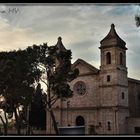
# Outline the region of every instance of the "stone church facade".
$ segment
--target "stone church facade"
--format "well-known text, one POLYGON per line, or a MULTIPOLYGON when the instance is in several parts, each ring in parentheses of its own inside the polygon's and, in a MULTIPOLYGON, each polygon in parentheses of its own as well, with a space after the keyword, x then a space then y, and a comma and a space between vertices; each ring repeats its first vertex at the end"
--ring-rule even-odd
MULTIPOLYGON (((66 101, 58 101, 54 107, 54 111, 57 123, 58 123, 58 127, 66 126, 71 125, 71 126, 80 125, 85 125, 85 132, 87 135, 102 134, 136 134, 140 133, 140 81, 135 79, 129 78, 128 76, 128 72, 126 64, 126 50, 127 52, 126 43, 117 35, 114 24, 111 24, 111 28, 109 32, 105 38, 100 42, 100 57, 101 61, 100 68, 98 69, 79 58, 72 66, 73 69, 78 68, 80 72, 78 77, 71 82, 70 85, 73 92, 74 96, 66 101)), ((48 112, 47 115, 47 134, 54 134, 52 122, 48 112)), ((62 48, 63 45, 61 41, 62 48)))

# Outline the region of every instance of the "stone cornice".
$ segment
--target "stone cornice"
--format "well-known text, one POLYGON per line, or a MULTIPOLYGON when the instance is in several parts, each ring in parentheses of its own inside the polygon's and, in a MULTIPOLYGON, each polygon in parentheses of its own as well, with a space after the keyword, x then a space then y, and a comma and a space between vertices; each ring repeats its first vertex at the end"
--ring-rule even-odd
POLYGON ((85 110, 96 110, 107 109, 116 110, 116 111, 120 109, 128 109, 128 107, 126 106, 97 106, 93 107, 72 107, 66 108, 68 107, 58 108, 52 108, 57 111, 58 110, 69 111, 67 110, 71 111, 78 110, 80 111, 80 110, 84 111, 85 110))
POLYGON ((98 75, 100 73, 96 73, 91 72, 87 73, 79 74, 78 77, 91 75, 98 75))
POLYGON ((129 88, 127 87, 129 86, 117 84, 113 84, 111 85, 99 85, 99 87, 104 87, 102 88, 108 87, 112 87, 117 86, 129 88))

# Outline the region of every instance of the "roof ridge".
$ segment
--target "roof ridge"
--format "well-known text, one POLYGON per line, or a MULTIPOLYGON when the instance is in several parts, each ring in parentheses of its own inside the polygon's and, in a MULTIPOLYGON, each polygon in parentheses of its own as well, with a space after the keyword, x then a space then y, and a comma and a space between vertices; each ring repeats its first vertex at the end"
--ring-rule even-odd
POLYGON ((97 73, 99 70, 100 69, 98 69, 84 60, 80 58, 78 58, 72 65, 73 68, 78 62, 82 62, 86 64, 90 69, 95 71, 95 69, 97 73))

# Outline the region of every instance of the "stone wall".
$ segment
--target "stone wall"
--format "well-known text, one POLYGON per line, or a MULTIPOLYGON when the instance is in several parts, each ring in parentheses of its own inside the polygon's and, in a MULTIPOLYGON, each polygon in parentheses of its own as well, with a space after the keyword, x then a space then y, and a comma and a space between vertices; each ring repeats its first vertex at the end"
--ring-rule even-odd
MULTIPOLYGON (((127 120, 127 129, 128 127, 127 131, 129 135, 130 134, 131 135, 132 133, 132 135, 135 134, 136 134, 135 131, 135 127, 139 127, 140 129, 140 118, 138 117, 139 118, 135 117, 131 118, 133 117, 128 117, 127 120)), ((140 134, 140 133, 139 132, 139 134, 140 134)))
POLYGON ((130 116, 135 117, 140 117, 140 81, 128 78, 130 79, 128 79, 128 83, 129 87, 128 85, 129 99, 129 104, 130 116))

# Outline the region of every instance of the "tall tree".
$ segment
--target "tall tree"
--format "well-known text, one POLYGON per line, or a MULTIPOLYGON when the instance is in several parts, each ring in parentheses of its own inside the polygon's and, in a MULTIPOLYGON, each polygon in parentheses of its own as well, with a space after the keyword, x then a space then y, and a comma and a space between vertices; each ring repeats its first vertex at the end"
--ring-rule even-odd
POLYGON ((65 100, 68 98, 72 97, 73 93, 68 83, 77 77, 79 73, 79 70, 77 69, 72 70, 71 67, 71 57, 72 55, 71 50, 67 50, 63 45, 61 37, 59 37, 56 45, 52 46, 49 47, 47 44, 39 45, 40 46, 34 45, 32 46, 27 48, 28 53, 30 53, 30 55, 37 58, 38 67, 41 67, 46 75, 46 79, 45 80, 40 77, 40 80, 46 84, 47 88, 46 95, 47 93, 47 109, 49 112, 53 122, 54 129, 57 135, 59 133, 53 110, 53 106, 58 99, 65 100))
POLYGON ((41 89, 41 85, 39 82, 36 88, 35 95, 34 93, 33 99, 31 103, 31 106, 29 118, 29 122, 30 126, 34 127, 38 129, 45 129, 46 127, 46 105, 45 101, 46 97, 44 93, 43 95, 43 90, 41 89), (38 115, 39 114, 41 115, 38 115))
POLYGON ((0 95, 2 95, 5 99, 7 105, 6 110, 6 112, 11 114, 11 118, 13 114, 15 115, 17 131, 19 135, 20 133, 20 129, 22 118, 20 115, 19 107, 22 105, 23 107, 23 111, 24 109, 27 115, 27 110, 30 103, 31 103, 34 92, 35 92, 33 84, 40 81, 40 80, 46 84, 47 88, 46 95, 47 95, 47 99, 46 104, 47 104, 47 108, 50 113, 53 123, 56 134, 60 134, 58 130, 57 125, 53 111, 53 106, 55 102, 59 99, 64 100, 73 96, 72 92, 68 83, 77 77, 79 73, 79 69, 72 70, 71 67, 71 56, 72 54, 70 50, 66 50, 61 40, 60 36, 56 45, 48 47, 48 45, 44 43, 43 45, 34 45, 24 50, 13 51, 7 52, 1 52, 0 55, 0 68, 1 66, 0 75, 0 95), (46 79, 42 79, 42 73, 46 74, 46 79))
POLYGON ((36 69, 33 64, 34 60, 28 55, 27 51, 23 50, 17 50, 19 51, 1 52, 0 55, 0 68, 1 66, 0 75, 0 94, 4 97, 6 105, 6 109, 5 111, 9 114, 11 114, 11 118, 14 114, 16 121, 17 133, 20 134, 21 119, 20 116, 19 109, 21 105, 25 108, 27 108, 28 104, 31 102, 33 94, 34 94, 34 88, 33 83, 34 85, 35 80, 38 80, 38 76, 42 74, 41 73, 39 70, 40 69, 36 69))

